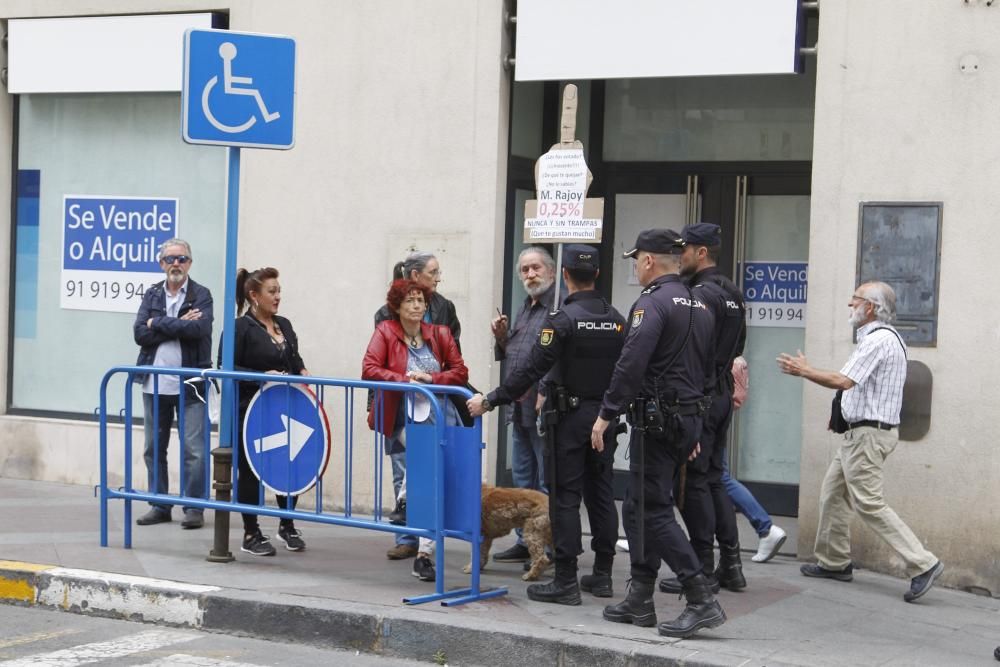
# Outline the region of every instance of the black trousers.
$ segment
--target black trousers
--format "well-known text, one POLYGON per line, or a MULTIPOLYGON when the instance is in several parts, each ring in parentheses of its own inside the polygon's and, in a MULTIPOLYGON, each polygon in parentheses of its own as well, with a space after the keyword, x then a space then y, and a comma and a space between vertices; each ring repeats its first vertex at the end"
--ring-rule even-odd
POLYGON ((713 550, 716 537, 720 545, 735 546, 739 540, 734 507, 722 481, 723 465, 728 432, 733 413, 731 393, 714 394, 710 410, 705 417, 700 441, 701 451, 695 461, 687 463, 686 482, 684 492, 685 500, 681 512, 693 547, 698 554, 713 550))
POLYGON ((591 550, 598 555, 613 559, 618 532, 618 517, 613 496, 613 466, 615 443, 613 428, 609 428, 605 435, 605 450, 599 453, 590 446, 591 429, 599 413, 600 401, 582 401, 581 406, 566 413, 555 428, 555 452, 549 452, 545 469, 556 564, 560 571, 567 574, 576 572, 578 554, 583 553, 580 514, 581 499, 587 510, 592 533, 591 550))
MULTIPOLYGON (((238 436, 234 448, 234 455, 238 462, 237 500, 240 504, 256 505, 261 504, 261 484, 252 469, 243 451, 243 425, 247 406, 241 406, 238 422, 238 436)), ((242 516, 245 533, 249 535, 259 531, 258 515, 243 513, 242 516)), ((290 500, 290 507, 294 509, 297 502, 297 496, 276 495, 277 506, 282 509, 288 509, 290 500)), ((293 521, 286 519, 280 519, 280 525, 291 525, 293 521)))
POLYGON ((633 428, 630 446, 630 481, 623 509, 623 519, 630 546, 631 576, 638 581, 652 583, 657 576, 661 560, 665 561, 682 582, 698 574, 701 569, 700 563, 690 543, 674 517, 673 487, 679 466, 691 452, 701 435, 702 419, 697 416, 685 416, 680 418, 683 427, 677 437, 672 440, 659 436, 646 435, 644 446, 644 475, 639 472, 638 434, 633 428), (644 489, 644 536, 642 553, 638 549, 638 491, 641 483, 644 489))

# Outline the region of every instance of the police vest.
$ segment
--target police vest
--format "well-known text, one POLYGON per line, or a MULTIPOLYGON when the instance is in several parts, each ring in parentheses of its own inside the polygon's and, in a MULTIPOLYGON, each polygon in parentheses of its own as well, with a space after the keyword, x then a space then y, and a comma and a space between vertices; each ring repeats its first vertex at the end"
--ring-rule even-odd
POLYGON ((602 299, 604 313, 591 313, 576 302, 566 303, 561 311, 569 318, 571 329, 560 365, 563 384, 571 395, 586 399, 600 399, 608 387, 624 342, 626 330, 624 319, 602 299))
POLYGON ((745 335, 745 305, 737 287, 721 273, 713 273, 702 277, 700 287, 715 298, 707 301, 715 305, 716 347, 714 353, 714 375, 710 388, 720 391, 732 391, 732 379, 729 372, 733 359, 742 352, 745 335))

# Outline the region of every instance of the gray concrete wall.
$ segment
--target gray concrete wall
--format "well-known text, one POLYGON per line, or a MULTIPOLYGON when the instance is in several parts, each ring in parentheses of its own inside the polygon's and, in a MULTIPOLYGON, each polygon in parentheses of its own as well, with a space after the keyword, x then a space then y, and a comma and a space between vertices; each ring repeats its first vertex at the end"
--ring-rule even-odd
MULTIPOLYGON (((463 350, 473 383, 484 388, 496 380, 488 323, 501 293, 509 85, 500 61, 510 39, 503 27, 501 0, 443 0, 433 3, 399 0, 276 3, 259 0, 243 0, 229 3, 231 30, 286 34, 298 41, 298 92, 295 148, 287 152, 243 150, 239 263, 250 268, 269 265, 280 268, 283 291, 282 313, 293 321, 310 372, 325 376, 357 378, 372 329, 372 315, 383 302, 392 265, 414 247, 438 252, 444 274, 441 292, 454 301, 463 324, 463 350)), ((57 420, 4 416, 0 418, 0 475, 88 483, 97 479, 97 438, 93 425, 57 420)), ((205 10, 205 4, 192 1, 125 0, 85 1, 0 1, 0 18, 205 10)), ((372 504, 373 449, 361 399, 353 414, 357 452, 354 482, 356 504, 372 504)), ((326 477, 328 498, 342 499, 342 454, 335 454, 326 477)), ((10 97, 0 105, 0 145, 11 146, 12 130, 10 97)), ((345 417, 339 400, 331 411, 336 452, 342 452, 345 417)), ((9 256, 10 208, 0 206, 0 251, 9 256)), ((10 161, 0 159, 0 201, 10 201, 10 161)), ((8 291, 0 289, 0 341, 7 342, 8 291)), ((0 383, 7 377, 5 353, 0 358, 0 383)))
MULTIPOLYGON (((889 503, 947 566, 943 582, 956 587, 981 586, 1000 593, 1000 539, 997 528, 996 490, 1000 479, 1000 459, 992 416, 1000 399, 995 351, 1000 334, 1000 318, 990 267, 996 265, 991 252, 1000 239, 994 218, 1000 207, 1000 130, 996 121, 1000 102, 1000 10, 978 2, 851 1, 821 3, 811 220, 810 281, 806 351, 812 365, 838 370, 852 351, 847 304, 855 282, 858 235, 858 204, 862 201, 943 201, 938 342, 935 348, 911 348, 910 357, 928 364, 934 377, 931 431, 919 442, 901 442, 886 464, 885 494, 889 503), (978 73, 962 73, 959 60, 971 53, 980 60, 978 73)), ((832 392, 810 384, 804 388, 799 555, 812 555, 820 483, 839 439, 824 431, 832 392)), ((864 566, 902 575, 902 564, 889 548, 857 521, 852 526, 854 557, 864 566)))

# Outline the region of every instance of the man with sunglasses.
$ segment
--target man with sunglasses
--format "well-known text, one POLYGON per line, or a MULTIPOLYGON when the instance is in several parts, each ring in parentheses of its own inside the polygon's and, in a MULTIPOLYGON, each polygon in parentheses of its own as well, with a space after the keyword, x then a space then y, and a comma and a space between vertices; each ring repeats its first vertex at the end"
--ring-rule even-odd
POLYGON ((850 553, 850 522, 855 514, 897 553, 911 579, 910 587, 903 595, 905 602, 913 602, 926 594, 945 567, 921 542, 885 501, 883 493, 883 466, 897 445, 903 390, 907 369, 906 347, 892 324, 896 314, 896 297, 892 288, 884 282, 872 281, 858 286, 849 303, 849 323, 856 328, 857 347, 840 372, 813 368, 800 351, 795 355, 781 353, 776 360, 782 373, 804 378, 821 386, 842 391, 840 410, 845 425, 835 453, 821 485, 818 526, 814 547, 817 563, 806 563, 800 569, 803 575, 846 582, 853 580, 853 566, 850 553))
MULTIPOLYGON (((210 368, 213 303, 211 291, 188 277, 193 258, 190 245, 182 239, 174 238, 162 244, 159 255, 159 263, 166 279, 151 286, 144 294, 133 328, 135 341, 140 347, 137 365, 167 367, 210 368)), ((165 495, 169 488, 167 449, 175 416, 181 422, 181 380, 177 375, 161 374, 136 375, 135 381, 142 384, 145 432, 144 460, 147 468, 149 491, 165 495)), ((200 397, 192 384, 185 384, 183 399, 182 469, 183 497, 207 498, 205 423, 205 391, 200 397)), ((137 525, 150 525, 172 521, 170 504, 151 503, 151 509, 137 520, 137 525)), ((203 527, 202 509, 185 508, 181 528, 191 529, 203 527)))

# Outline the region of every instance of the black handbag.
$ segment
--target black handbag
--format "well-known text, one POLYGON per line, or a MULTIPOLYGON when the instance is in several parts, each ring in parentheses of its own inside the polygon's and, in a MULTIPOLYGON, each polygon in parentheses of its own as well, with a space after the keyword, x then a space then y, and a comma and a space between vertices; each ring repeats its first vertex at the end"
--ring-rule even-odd
POLYGON ((843 390, 838 390, 835 395, 832 401, 830 419, 828 425, 828 429, 838 434, 846 433, 849 429, 849 424, 843 416, 841 405, 843 390))
MULTIPOLYGON (((468 408, 466 399, 460 395, 454 394, 448 394, 448 397, 454 406, 464 427, 469 427, 473 426, 475 418, 471 414, 468 408)), ((477 389, 468 383, 464 386, 474 394, 480 393, 477 389)))

